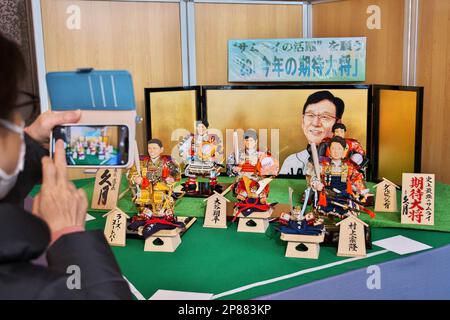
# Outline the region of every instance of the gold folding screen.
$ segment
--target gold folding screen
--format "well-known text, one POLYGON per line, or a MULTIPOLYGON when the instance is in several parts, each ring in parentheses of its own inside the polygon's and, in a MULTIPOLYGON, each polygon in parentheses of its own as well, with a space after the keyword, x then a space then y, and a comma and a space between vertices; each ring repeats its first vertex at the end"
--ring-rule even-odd
POLYGON ((399 185, 402 183, 402 173, 420 172, 421 157, 422 111, 423 88, 386 86, 374 86, 374 143, 376 147, 374 151, 374 179, 380 179, 384 177, 399 185))
MULTIPOLYGON (((177 159, 177 143, 185 136, 194 130, 194 125, 199 113, 198 97, 199 93, 198 89, 189 89, 177 88, 169 89, 162 88, 160 89, 145 89, 146 100, 147 132, 147 138, 157 138, 161 140, 165 149, 165 153, 173 156, 177 159)), ((141 154, 146 153, 146 150, 140 150, 141 154)))

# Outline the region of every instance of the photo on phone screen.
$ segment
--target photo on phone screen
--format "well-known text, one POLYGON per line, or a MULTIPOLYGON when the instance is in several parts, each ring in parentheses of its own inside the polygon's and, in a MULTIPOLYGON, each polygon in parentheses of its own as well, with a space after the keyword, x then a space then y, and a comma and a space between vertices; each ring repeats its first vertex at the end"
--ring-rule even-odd
POLYGON ((53 129, 52 147, 53 153, 56 141, 61 138, 64 142, 64 146, 66 153, 67 164, 70 166, 120 166, 128 163, 129 137, 128 127, 124 125, 107 125, 103 126, 91 125, 72 125, 68 126, 58 126, 53 129))

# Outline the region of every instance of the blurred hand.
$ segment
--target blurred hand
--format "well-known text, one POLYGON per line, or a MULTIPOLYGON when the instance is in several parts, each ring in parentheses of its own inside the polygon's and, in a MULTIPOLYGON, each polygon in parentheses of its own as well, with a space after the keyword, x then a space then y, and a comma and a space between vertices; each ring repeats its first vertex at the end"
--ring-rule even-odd
POLYGON ((236 173, 240 172, 242 169, 242 167, 236 166, 232 168, 232 171, 236 173))
POLYGON ((134 178, 134 180, 135 184, 140 185, 142 184, 143 178, 141 177, 138 177, 134 178))
POLYGON ((80 120, 81 116, 81 110, 74 111, 65 111, 59 112, 51 111, 47 111, 39 115, 39 117, 29 126, 25 128, 25 132, 32 138, 43 146, 43 147, 48 149, 49 145, 49 141, 51 132, 55 126, 64 124, 69 123, 76 123, 80 120))
POLYGON ((166 179, 166 183, 169 184, 173 184, 175 181, 173 177, 169 177, 167 178, 166 179))
POLYGON ((54 161, 48 157, 42 158, 43 176, 43 182, 40 192, 34 200, 33 207, 33 213, 45 221, 53 234, 66 228, 84 228, 88 205, 86 194, 83 189, 76 189, 73 183, 68 180, 67 175, 67 171, 66 158, 63 141, 59 139, 56 144, 55 150, 54 161))
POLYGON ((311 187, 315 190, 318 191, 322 191, 324 187, 324 184, 317 180, 313 180, 311 183, 311 187))

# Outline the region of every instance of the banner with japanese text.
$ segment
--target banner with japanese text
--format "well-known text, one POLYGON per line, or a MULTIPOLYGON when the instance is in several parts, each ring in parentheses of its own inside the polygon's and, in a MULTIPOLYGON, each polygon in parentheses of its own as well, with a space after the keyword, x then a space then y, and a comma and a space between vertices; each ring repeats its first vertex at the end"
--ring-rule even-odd
POLYGON ((402 194, 401 223, 406 224, 434 225, 434 214, 435 192, 435 174, 421 174, 403 173, 402 178, 402 194))
POLYGON ((314 82, 326 81, 347 82, 365 81, 366 51, 366 37, 353 37, 349 38, 306 38, 284 39, 258 39, 228 40, 228 82, 287 82, 291 81, 314 82))

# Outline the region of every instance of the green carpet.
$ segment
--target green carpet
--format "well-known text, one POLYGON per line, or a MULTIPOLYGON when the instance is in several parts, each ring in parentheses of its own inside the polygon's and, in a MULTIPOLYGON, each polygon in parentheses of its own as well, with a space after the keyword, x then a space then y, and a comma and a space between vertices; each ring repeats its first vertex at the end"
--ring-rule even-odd
MULTIPOLYGON (((270 279, 348 259, 336 256, 336 248, 322 246, 318 260, 288 258, 284 257, 286 246, 273 231, 272 225, 265 234, 241 233, 236 232, 237 224, 229 224, 228 229, 211 229, 202 227, 203 222, 201 217, 182 238, 182 243, 174 253, 143 252, 144 241, 135 239, 127 239, 127 247, 112 247, 113 251, 124 275, 147 299, 159 289, 211 293, 217 295, 247 285, 270 279)), ((378 213, 375 220, 361 214, 362 219, 369 222, 373 226, 372 237, 374 241, 394 236, 401 235, 429 245, 435 248, 450 244, 450 233, 406 229, 411 228, 450 232, 449 208, 450 204, 450 186, 436 183, 436 214, 435 219, 436 227, 423 227, 400 225, 400 213, 378 213)), ((280 291, 353 270, 403 257, 391 252, 382 253, 374 256, 369 255, 382 250, 375 246, 372 250, 368 250, 369 257, 334 266, 230 294, 222 295, 220 299, 248 299, 280 291)), ((269 200, 273 202, 288 203, 288 187, 291 186, 295 192, 296 204, 305 186, 305 180, 277 179, 271 183, 271 191, 269 200)), ((175 212, 180 215, 204 216, 204 202, 200 199, 184 197, 178 201, 175 212)), ((87 229, 103 229, 105 220, 102 216, 104 211, 94 211, 89 211, 96 219, 87 223, 87 229)), ((119 201, 118 206, 129 213, 136 212, 129 193, 119 201)), ((85 189, 90 200, 92 195, 94 178, 74 181, 76 185, 85 189)), ((126 190, 127 180, 122 178, 121 191, 126 190)), ((231 178, 220 178, 225 182, 232 182, 231 178)), ((35 195, 40 187, 36 187, 30 195, 35 195)), ((231 194, 227 196, 232 199, 231 194)))
MULTIPOLYGON (((200 218, 182 238, 182 243, 174 253, 143 252, 144 240, 127 239, 127 247, 113 247, 112 249, 124 274, 131 283, 148 299, 159 289, 210 293, 218 294, 247 285, 339 261, 349 259, 336 256, 336 248, 321 246, 319 260, 285 258, 286 243, 280 240, 278 234, 274 234, 271 226, 265 234, 241 233, 236 231, 237 223, 229 225, 227 229, 202 228, 203 222, 200 218)), ((350 262, 257 287, 221 297, 221 299, 249 299, 283 290, 350 271, 402 257, 392 252, 388 252, 371 257, 350 262)), ((422 242, 436 248, 450 243, 450 233, 423 231, 391 228, 387 229, 373 228, 372 235, 374 240, 400 235, 422 242)), ((97 219, 88 223, 88 229, 103 229, 105 219, 98 213, 93 213, 97 219)), ((380 248, 374 246, 372 250, 368 250, 368 254, 380 251, 380 248)))

